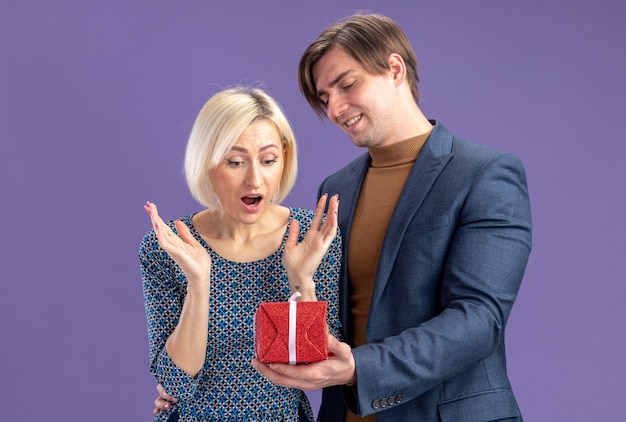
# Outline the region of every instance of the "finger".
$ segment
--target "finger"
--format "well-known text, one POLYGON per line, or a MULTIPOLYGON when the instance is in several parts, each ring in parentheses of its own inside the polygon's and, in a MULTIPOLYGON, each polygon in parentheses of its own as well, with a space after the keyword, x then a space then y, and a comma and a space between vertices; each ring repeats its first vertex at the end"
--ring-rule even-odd
MULTIPOLYGON (((159 215, 156 205, 148 201, 144 206, 144 208, 150 217, 160 246, 169 253, 178 245, 180 245, 180 237, 176 235, 169 225, 166 224, 159 215)), ((187 240, 193 237, 184 224, 182 224, 188 234, 187 240)), ((176 224, 177 230, 181 230, 180 226, 176 224)))
POLYGON ((191 233, 187 225, 180 220, 175 221, 175 226, 177 230, 179 235, 185 243, 190 244, 196 246, 200 246, 200 244, 197 240, 191 233))
POLYGON ((168 394, 165 390, 161 384, 157 384, 157 390, 159 394, 159 398, 165 400, 173 402, 177 402, 179 400, 174 397, 168 394))
POLYGON ((154 402, 155 409, 154 409, 156 413, 157 413, 162 410, 167 410, 171 408, 171 402, 168 401, 161 398, 157 398, 154 402))
POLYGON ((330 200, 328 210, 326 215, 326 219, 322 228, 325 236, 332 236, 333 239, 336 235, 338 226, 338 214, 339 200, 338 195, 333 195, 330 200))
POLYGON ((307 389, 302 380, 298 380, 290 377, 283 374, 278 371, 282 364, 272 364, 271 368, 267 365, 262 363, 256 358, 252 360, 252 364, 262 375, 273 383, 277 385, 289 388, 294 388, 307 389))
POLYGON ((153 214, 157 214, 158 216, 158 211, 156 205, 156 204, 149 202, 151 201, 146 201, 144 208, 148 214, 152 217, 153 214))
POLYGON ((147 201, 145 205, 144 204, 144 208, 150 217, 153 222, 156 221, 160 220, 160 218, 156 204, 147 201))
POLYGON ((259 364, 265 367, 265 372, 271 374, 275 377, 281 377, 292 381, 293 382, 304 382, 312 377, 311 376, 315 371, 315 364, 301 365, 292 365, 285 363, 273 363, 270 365, 259 364))
POLYGON ((289 229, 289 234, 285 244, 285 249, 294 247, 297 245, 299 233, 300 231, 300 225, 298 220, 294 219, 293 219, 290 224, 289 229))
POLYGON ((327 200, 328 194, 324 193, 319 199, 314 213, 314 217, 311 224, 311 228, 315 230, 321 229, 322 222, 327 200))
POLYGON ((172 230, 169 226, 162 221, 159 216, 153 223, 157 237, 158 242, 162 249, 171 254, 182 241, 172 230))
POLYGON ((178 400, 168 394, 162 386, 162 385, 158 383, 156 388, 159 395, 154 401, 155 408, 153 410, 153 416, 155 416, 161 411, 167 410, 171 408, 171 402, 175 402, 178 400))
POLYGON ((338 212, 339 202, 339 194, 334 194, 331 198, 327 212, 327 214, 335 214, 338 212))
POLYGON ((158 212, 156 208, 156 205, 151 203, 147 201, 144 206, 144 209, 149 216, 152 224, 156 231, 156 227, 154 227, 154 215, 158 215, 158 212))
POLYGON ((344 350, 342 343, 337 340, 332 334, 327 334, 327 348, 330 355, 331 353, 336 356, 340 356, 344 350))
POLYGON ((150 217, 155 232, 160 239, 167 235, 173 234, 169 228, 158 214, 158 210, 155 204, 147 201, 144 208, 150 217))

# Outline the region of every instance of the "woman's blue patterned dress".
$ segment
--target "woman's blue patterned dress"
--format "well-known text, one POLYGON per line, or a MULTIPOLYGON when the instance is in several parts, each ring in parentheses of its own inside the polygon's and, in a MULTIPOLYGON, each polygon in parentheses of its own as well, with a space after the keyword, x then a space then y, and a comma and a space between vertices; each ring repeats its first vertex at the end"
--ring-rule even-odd
MULTIPOLYGON (((250 363, 255 354, 253 317, 261 302, 286 301, 290 294, 286 272, 281 262, 284 246, 289 230, 285 234, 281 246, 275 253, 259 261, 241 263, 229 261, 221 257, 207 245, 192 225, 190 215, 182 219, 194 236, 211 255, 212 266, 209 313, 208 342, 205 364, 196 378, 191 377, 173 363, 165 349, 165 342, 177 324, 186 292, 187 280, 180 269, 160 246, 153 230, 144 237, 139 253, 150 348, 150 371, 171 395, 180 399, 170 411, 161 411, 154 421, 166 421, 173 412, 178 412, 180 422, 193 421, 286 421, 313 420, 312 410, 305 394, 300 390, 275 386, 259 374, 250 363)), ((338 284, 341 260, 341 237, 339 233, 314 276, 317 298, 328 302, 328 325, 331 334, 341 339, 338 315, 338 284)), ((300 222, 300 241, 309 229, 314 211, 292 207, 289 220, 296 219, 300 222)), ((169 222, 170 227, 174 228, 173 222, 169 222)))

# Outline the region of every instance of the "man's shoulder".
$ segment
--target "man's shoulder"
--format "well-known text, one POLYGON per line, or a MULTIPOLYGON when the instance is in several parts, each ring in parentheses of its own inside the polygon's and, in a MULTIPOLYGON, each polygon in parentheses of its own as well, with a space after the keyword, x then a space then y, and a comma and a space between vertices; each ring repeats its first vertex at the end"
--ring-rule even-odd
POLYGON ((435 120, 430 120, 434 125, 433 131, 431 133, 427 142, 431 149, 441 148, 443 143, 444 147, 450 148, 450 152, 457 154, 500 154, 503 152, 496 149, 455 134, 448 129, 440 122, 435 120))
POLYGON ((348 182, 352 180, 360 174, 366 171, 368 167, 370 162, 370 158, 369 153, 365 152, 354 159, 342 168, 330 175, 325 179, 323 183, 332 182, 339 182, 341 181, 348 182))
POLYGON ((494 147, 455 137, 452 148, 452 152, 458 164, 482 166, 488 163, 508 163, 515 166, 523 166, 521 160, 516 154, 499 149, 494 147))
POLYGON ((514 161, 520 161, 516 155, 494 147, 465 138, 465 137, 454 134, 440 123, 437 122, 430 139, 429 146, 433 152, 437 151, 439 154, 446 153, 450 153, 454 156, 456 161, 461 161, 467 163, 473 163, 478 164, 493 160, 499 157, 505 157, 514 161), (441 143, 449 145, 443 148, 449 148, 449 151, 441 151, 441 143))

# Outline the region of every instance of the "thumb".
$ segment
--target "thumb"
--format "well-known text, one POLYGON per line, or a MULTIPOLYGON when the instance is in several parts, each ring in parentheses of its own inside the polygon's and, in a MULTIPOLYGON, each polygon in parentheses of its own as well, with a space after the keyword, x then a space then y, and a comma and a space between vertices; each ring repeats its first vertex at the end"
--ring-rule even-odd
POLYGON ((175 222, 175 226, 177 230, 180 237, 188 244, 199 243, 191 233, 189 229, 186 224, 182 221, 180 220, 176 220, 175 222))
POLYGON ((327 347, 329 354, 336 355, 341 355, 342 343, 337 340, 332 334, 327 334, 327 347))

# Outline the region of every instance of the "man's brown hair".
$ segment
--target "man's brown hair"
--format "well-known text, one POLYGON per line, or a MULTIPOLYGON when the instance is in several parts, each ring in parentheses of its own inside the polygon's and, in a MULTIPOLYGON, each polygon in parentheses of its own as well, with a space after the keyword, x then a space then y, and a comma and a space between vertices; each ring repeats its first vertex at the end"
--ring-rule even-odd
POLYGON ((317 115, 322 118, 326 112, 326 106, 318 97, 313 74, 313 68, 323 55, 334 48, 338 48, 348 54, 368 71, 374 74, 383 74, 389 70, 388 61, 389 55, 395 53, 402 57, 406 65, 408 81, 416 104, 419 100, 417 65, 417 59, 409 41, 404 32, 395 21, 385 16, 377 14, 355 14, 325 29, 311 45, 304 52, 299 63, 298 78, 300 90, 317 115))

